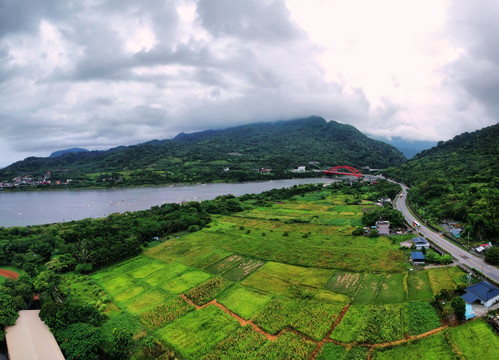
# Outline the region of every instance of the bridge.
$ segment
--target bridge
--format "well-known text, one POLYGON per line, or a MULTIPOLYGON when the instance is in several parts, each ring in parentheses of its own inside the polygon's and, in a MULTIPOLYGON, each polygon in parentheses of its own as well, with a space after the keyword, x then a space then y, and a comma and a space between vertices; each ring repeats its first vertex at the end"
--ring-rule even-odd
POLYGON ((354 176, 358 179, 360 180, 363 176, 360 172, 359 170, 350 166, 335 166, 328 170, 323 170, 324 175, 343 175, 354 176))

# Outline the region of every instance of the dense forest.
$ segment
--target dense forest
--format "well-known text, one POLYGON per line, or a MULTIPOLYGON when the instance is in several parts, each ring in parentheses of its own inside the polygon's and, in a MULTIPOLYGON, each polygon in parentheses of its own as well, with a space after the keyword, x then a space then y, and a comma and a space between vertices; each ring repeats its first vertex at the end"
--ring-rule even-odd
POLYGON ((487 241, 498 242, 499 232, 499 124, 470 133, 464 133, 446 142, 440 141, 436 147, 423 151, 402 166, 389 168, 382 173, 387 176, 411 186, 409 197, 411 205, 419 210, 420 214, 424 214, 425 219, 436 223, 443 219, 451 219, 465 223, 464 238, 469 234, 472 242, 478 243, 487 241))
MULTIPOLYGON (((56 157, 45 158, 31 157, 0 170, 0 180, 10 180, 18 176, 30 175, 34 178, 44 177, 47 171, 51 172, 52 188, 55 180, 73 179, 66 187, 108 187, 220 181, 227 182, 298 177, 302 175, 289 171, 303 165, 308 170, 328 169, 333 166, 346 165, 357 167, 385 168, 402 164, 406 159, 400 152, 390 145, 369 138, 353 127, 317 117, 296 120, 246 125, 220 130, 211 130, 190 134, 181 133, 171 140, 156 140, 133 146, 122 146, 105 151, 69 152, 56 157)), ((304 175, 309 177, 315 174, 311 172, 304 175)), ((49 187, 40 184, 38 188, 49 187)))

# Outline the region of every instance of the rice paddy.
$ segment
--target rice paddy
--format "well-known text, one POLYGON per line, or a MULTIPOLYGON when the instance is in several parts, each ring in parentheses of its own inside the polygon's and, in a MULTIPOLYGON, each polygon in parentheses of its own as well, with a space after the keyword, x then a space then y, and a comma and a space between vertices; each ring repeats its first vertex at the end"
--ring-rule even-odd
MULTIPOLYGON (((484 323, 478 322, 442 331, 427 338, 407 341, 403 339, 437 328, 441 325, 435 309, 429 305, 429 300, 442 291, 455 289, 462 283, 464 273, 456 267, 408 271, 404 253, 396 241, 383 237, 373 238, 350 235, 362 218, 362 205, 346 205, 347 197, 322 191, 264 207, 254 207, 231 216, 216 216, 208 228, 169 239, 155 246, 145 249, 142 255, 99 271, 89 277, 99 293, 107 298, 104 311, 110 318, 105 327, 104 341, 112 341, 112 327, 125 326, 133 331, 136 338, 153 337, 185 359, 307 359, 322 340, 316 359, 367 359, 369 346, 392 341, 403 341, 398 346, 373 349, 372 359, 425 359, 429 350, 439 359, 453 358, 456 349, 468 359, 496 358, 499 351, 498 339, 484 323), (479 337, 495 344, 476 351, 471 344, 479 337)), ((136 359, 144 358, 142 353, 136 352, 136 359)), ((81 291, 75 281, 74 290, 81 291)))

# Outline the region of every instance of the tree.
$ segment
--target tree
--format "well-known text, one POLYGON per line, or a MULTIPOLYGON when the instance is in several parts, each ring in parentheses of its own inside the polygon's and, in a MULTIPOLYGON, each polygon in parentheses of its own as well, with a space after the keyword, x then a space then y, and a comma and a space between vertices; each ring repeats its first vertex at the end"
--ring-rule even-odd
POLYGON ((75 259, 71 254, 67 253, 61 255, 46 263, 45 265, 48 270, 52 270, 57 273, 62 273, 67 272, 73 270, 76 264, 76 260, 75 259))
POLYGON ((452 300, 451 304, 454 309, 456 315, 459 320, 465 320, 466 303, 461 297, 457 297, 452 300))
POLYGON ((78 322, 70 325, 63 329, 55 333, 56 338, 67 360, 81 359, 96 360, 99 358, 97 354, 98 348, 101 342, 101 338, 99 329, 91 324, 78 322))
POLYGON ((499 265, 499 247, 495 246, 494 246, 490 248, 485 252, 485 260, 489 263, 495 265, 499 265))
POLYGON ((0 293, 0 341, 4 341, 4 336, 3 327, 7 326, 11 326, 15 324, 17 319, 19 315, 17 311, 16 307, 11 296, 1 292, 0 293))
POLYGON ((33 283, 36 291, 39 292, 43 292, 45 291, 52 292, 60 281, 60 277, 61 276, 50 270, 46 270, 39 273, 33 283))
POLYGON ((369 233, 369 237, 374 238, 374 237, 378 237, 379 234, 377 230, 375 229, 371 229, 369 233))
POLYGON ((129 359, 130 355, 130 348, 133 343, 133 334, 129 331, 125 330, 121 328, 113 328, 113 354, 116 359, 129 359))

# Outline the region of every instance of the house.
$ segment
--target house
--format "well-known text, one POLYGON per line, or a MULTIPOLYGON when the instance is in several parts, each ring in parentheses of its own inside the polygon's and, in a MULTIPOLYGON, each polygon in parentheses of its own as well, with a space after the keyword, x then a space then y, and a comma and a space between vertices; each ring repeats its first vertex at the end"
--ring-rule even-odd
POLYGON ((462 229, 456 228, 451 228, 450 231, 451 234, 454 238, 459 239, 461 236, 462 229))
POLYGON ((298 173, 302 173, 306 171, 306 167, 304 166, 298 166, 297 169, 290 170, 292 171, 290 172, 298 173))
POLYGON ((466 293, 461 296, 465 301, 466 303, 471 304, 478 301, 487 308, 499 301, 499 288, 496 287, 485 281, 480 282, 465 289, 466 293))
POLYGON ((390 225, 389 221, 377 221, 376 224, 376 228, 378 232, 379 235, 389 235, 389 229, 390 225))
POLYGON ((429 244, 424 238, 420 237, 416 237, 412 239, 413 242, 416 250, 420 250, 424 248, 427 249, 429 249, 430 245, 429 244))
POLYGON ((48 327, 39 317, 40 310, 23 310, 19 312, 19 317, 14 326, 7 327, 5 337, 10 360, 40 359, 63 360, 65 359, 53 335, 48 327))
POLYGON ((424 264, 425 262, 425 258, 423 253, 419 251, 415 251, 417 252, 411 252, 411 259, 414 264, 424 264))

